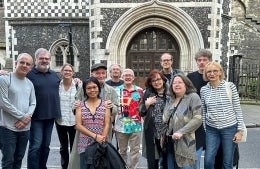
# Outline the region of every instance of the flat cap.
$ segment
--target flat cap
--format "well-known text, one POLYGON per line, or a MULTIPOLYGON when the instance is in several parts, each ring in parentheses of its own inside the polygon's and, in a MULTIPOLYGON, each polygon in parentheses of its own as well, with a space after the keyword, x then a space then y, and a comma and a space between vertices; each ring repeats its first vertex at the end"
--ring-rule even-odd
POLYGON ((97 64, 93 64, 91 67, 91 72, 92 72, 100 68, 102 68, 106 70, 107 70, 107 66, 101 63, 95 63, 97 64))

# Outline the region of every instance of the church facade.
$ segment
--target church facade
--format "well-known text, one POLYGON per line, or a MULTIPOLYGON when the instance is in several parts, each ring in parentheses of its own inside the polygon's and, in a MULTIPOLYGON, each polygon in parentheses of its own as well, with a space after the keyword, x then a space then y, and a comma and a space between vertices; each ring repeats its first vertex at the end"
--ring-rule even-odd
POLYGON ((161 54, 167 52, 173 55, 174 67, 181 69, 187 73, 196 70, 196 64, 194 58, 195 53, 201 48, 209 49, 213 54, 213 60, 221 62, 224 66, 227 65, 229 55, 231 54, 230 49, 231 7, 232 3, 231 0, 44 0, 36 2, 32 0, 6 0, 4 3, 4 8, 6 51, 6 58, 14 60, 19 53, 26 52, 33 56, 36 49, 42 47, 51 51, 52 56, 51 63, 51 67, 58 72, 64 63, 72 63, 75 67, 78 76, 82 78, 89 76, 91 64, 102 62, 108 66, 113 63, 118 63, 124 68, 131 68, 135 71, 137 78, 137 83, 141 84, 149 71, 154 68, 160 69, 160 58, 161 54))

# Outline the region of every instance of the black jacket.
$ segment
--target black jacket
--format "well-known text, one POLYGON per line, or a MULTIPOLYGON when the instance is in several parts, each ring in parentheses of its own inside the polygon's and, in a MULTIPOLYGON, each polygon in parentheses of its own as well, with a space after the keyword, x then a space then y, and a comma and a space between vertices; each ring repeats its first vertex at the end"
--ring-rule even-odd
POLYGON ((97 142, 94 142, 94 143, 88 146, 85 151, 85 157, 87 165, 86 168, 89 169, 126 169, 128 168, 126 164, 118 152, 112 144, 108 142, 101 144, 97 142))

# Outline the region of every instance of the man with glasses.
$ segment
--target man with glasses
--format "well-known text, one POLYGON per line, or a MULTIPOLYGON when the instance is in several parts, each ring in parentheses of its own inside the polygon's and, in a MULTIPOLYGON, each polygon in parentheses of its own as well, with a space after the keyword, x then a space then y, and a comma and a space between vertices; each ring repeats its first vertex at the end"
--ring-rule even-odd
POLYGON ((32 118, 30 132, 30 137, 28 155, 27 163, 28 169, 47 169, 47 166, 46 166, 49 154, 50 148, 49 149, 54 122, 54 120, 61 117, 59 90, 60 79, 56 72, 50 69, 51 55, 49 51, 43 48, 39 48, 35 53, 35 67, 29 72, 27 76, 32 82, 34 86, 37 104, 32 118))
POLYGON ((160 61, 162 68, 162 72, 167 79, 167 84, 169 85, 172 79, 175 74, 180 73, 184 74, 181 70, 177 69, 173 69, 172 66, 173 62, 173 58, 171 54, 167 53, 163 53, 161 56, 161 63, 160 61))
POLYGON ((142 131, 142 127, 141 118, 138 111, 138 106, 141 101, 143 94, 143 89, 133 84, 135 77, 133 69, 125 69, 122 73, 122 78, 125 83, 115 88, 115 89, 119 97, 120 103, 120 109, 116 117, 115 122, 114 131, 115 129, 119 148, 119 152, 122 157, 126 163, 128 158, 127 154, 128 144, 130 148, 130 162, 129 169, 136 169, 139 161, 140 139, 140 132, 142 131))
POLYGON ((14 72, 7 75, 0 76, 0 91, 1 95, 0 100, 0 106, 2 110, 0 113, 1 126, 0 127, 0 139, 2 155, 2 169, 16 169, 21 168, 22 160, 24 156, 26 149, 30 133, 31 116, 32 116, 36 105, 36 101, 34 87, 31 81, 26 77, 27 73, 31 70, 33 62, 32 58, 28 53, 23 53, 18 55, 16 65, 14 72))

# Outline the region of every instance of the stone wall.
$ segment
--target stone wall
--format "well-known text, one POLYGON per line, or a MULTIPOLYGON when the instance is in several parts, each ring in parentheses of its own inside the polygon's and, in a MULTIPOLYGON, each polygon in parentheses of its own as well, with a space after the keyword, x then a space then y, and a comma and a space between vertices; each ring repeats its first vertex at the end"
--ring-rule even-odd
POLYGON ((5 47, 5 25, 3 17, 4 17, 4 10, 1 6, 0 9, 0 48, 3 47, 5 47))
MULTIPOLYGON (((10 24, 16 32, 14 36, 14 40, 16 43, 13 50, 15 51, 19 51, 19 53, 24 52, 28 53, 34 56, 34 52, 39 48, 43 47, 49 50, 53 43, 58 40, 63 38, 68 40, 68 36, 69 28, 67 27, 62 27, 60 22, 54 21, 51 22, 49 21, 43 24, 44 21, 37 20, 23 21, 18 22, 15 20, 10 22, 10 24)), ((79 19, 76 23, 72 23, 72 21, 67 21, 71 23, 71 27, 73 40, 73 44, 77 48, 79 55, 77 56, 80 64, 78 69, 79 71, 75 76, 82 78, 86 78, 86 75, 90 75, 89 68, 90 70, 89 39, 89 26, 88 22, 79 19)), ((17 57, 17 55, 14 56, 17 57)))
POLYGON ((245 59, 250 60, 255 63, 255 60, 260 60, 260 9, 260 5, 259 0, 252 0, 248 1, 244 0, 245 1, 234 0, 232 6, 232 14, 231 39, 231 53, 237 55, 235 54, 243 55, 244 60, 245 59))

